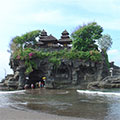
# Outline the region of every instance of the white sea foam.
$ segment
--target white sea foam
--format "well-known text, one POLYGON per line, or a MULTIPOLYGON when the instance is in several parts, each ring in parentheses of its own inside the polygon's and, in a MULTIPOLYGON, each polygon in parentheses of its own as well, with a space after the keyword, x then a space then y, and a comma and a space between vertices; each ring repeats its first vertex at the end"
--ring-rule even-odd
POLYGON ((60 92, 56 94, 62 94, 60 95, 64 94, 68 94, 69 92, 70 91, 66 91, 64 92, 60 92))
POLYGON ((18 93, 22 93, 26 91, 24 90, 19 90, 15 91, 0 91, 0 94, 9 94, 18 93))
POLYGON ((120 93, 112 92, 106 92, 96 91, 82 90, 77 90, 78 93, 85 94, 97 95, 101 96, 99 95, 112 96, 120 96, 120 93))

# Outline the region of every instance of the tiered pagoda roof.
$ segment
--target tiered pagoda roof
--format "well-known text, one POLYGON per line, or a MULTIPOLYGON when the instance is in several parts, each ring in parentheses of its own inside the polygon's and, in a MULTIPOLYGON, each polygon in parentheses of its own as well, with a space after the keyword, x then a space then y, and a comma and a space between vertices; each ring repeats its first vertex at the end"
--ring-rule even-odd
POLYGON ((44 29, 41 33, 39 41, 37 44, 39 46, 47 46, 45 45, 50 46, 52 46, 58 43, 57 42, 58 40, 52 35, 50 35, 48 36, 46 31, 44 29))
POLYGON ((72 41, 69 36, 69 33, 65 30, 60 34, 62 34, 61 38, 58 42, 61 44, 70 44, 72 41))
POLYGON ((51 35, 48 36, 47 35, 44 39, 40 39, 41 42, 50 43, 57 43, 57 39, 55 37, 51 35))
POLYGON ((62 35, 69 35, 69 34, 65 29, 62 33, 62 35))
POLYGON ((46 31, 43 29, 43 31, 41 33, 40 39, 44 39, 48 36, 46 31))
POLYGON ((72 41, 69 36, 69 33, 65 30, 61 33, 62 35, 61 34, 61 38, 62 39, 58 40, 52 35, 51 34, 48 36, 46 31, 44 29, 41 33, 39 41, 37 44, 39 46, 54 46, 52 47, 56 46, 60 46, 56 43, 62 44, 60 45, 66 46, 72 42, 72 41))

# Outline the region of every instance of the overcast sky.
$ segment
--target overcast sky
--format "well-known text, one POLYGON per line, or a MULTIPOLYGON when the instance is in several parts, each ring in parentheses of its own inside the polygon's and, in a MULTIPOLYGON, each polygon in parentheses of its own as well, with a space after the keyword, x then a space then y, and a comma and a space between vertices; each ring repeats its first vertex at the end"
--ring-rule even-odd
POLYGON ((71 33, 78 25, 86 24, 86 23, 95 21, 96 22, 104 28, 104 33, 107 34, 111 35, 113 42, 112 48, 108 51, 110 61, 115 61, 115 64, 120 66, 120 41, 119 43, 120 37, 120 13, 119 15, 120 9, 120 0, 0 0, 0 78, 3 78, 5 74, 5 70, 8 74, 9 73, 11 72, 8 65, 9 59, 9 53, 7 53, 7 49, 9 49, 9 43, 12 38, 18 35, 21 35, 25 33, 30 31, 39 29, 40 30, 44 29, 49 33, 47 34, 52 34, 57 38, 59 39, 63 30, 66 29, 71 33))

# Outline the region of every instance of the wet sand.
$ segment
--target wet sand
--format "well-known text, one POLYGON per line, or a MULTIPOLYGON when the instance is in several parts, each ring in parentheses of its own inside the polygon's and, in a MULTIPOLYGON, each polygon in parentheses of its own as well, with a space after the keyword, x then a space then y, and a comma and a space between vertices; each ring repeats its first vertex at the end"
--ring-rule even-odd
POLYGON ((76 118, 74 117, 67 117, 55 115, 44 113, 40 113, 32 111, 23 111, 15 109, 9 108, 0 108, 0 120, 93 120, 91 119, 76 118))

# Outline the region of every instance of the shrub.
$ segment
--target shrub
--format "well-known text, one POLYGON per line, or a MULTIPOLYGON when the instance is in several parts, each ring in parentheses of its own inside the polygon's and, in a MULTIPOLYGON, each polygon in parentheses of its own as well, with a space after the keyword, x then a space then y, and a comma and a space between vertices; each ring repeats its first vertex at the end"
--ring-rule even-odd
POLYGON ((68 50, 55 51, 51 52, 47 51, 48 52, 42 51, 38 51, 32 48, 27 48, 23 50, 21 55, 21 51, 16 51, 14 54, 14 59, 20 60, 24 60, 25 61, 26 71, 27 74, 33 71, 33 69, 37 69, 37 66, 35 62, 35 58, 43 59, 47 58, 49 62, 53 64, 53 65, 57 67, 61 64, 61 60, 64 59, 69 59, 67 60, 71 59, 69 60, 79 59, 88 61, 89 60, 96 62, 101 60, 101 53, 97 51, 91 50, 93 51, 85 51, 87 52, 82 51, 72 50, 68 51, 68 50))

